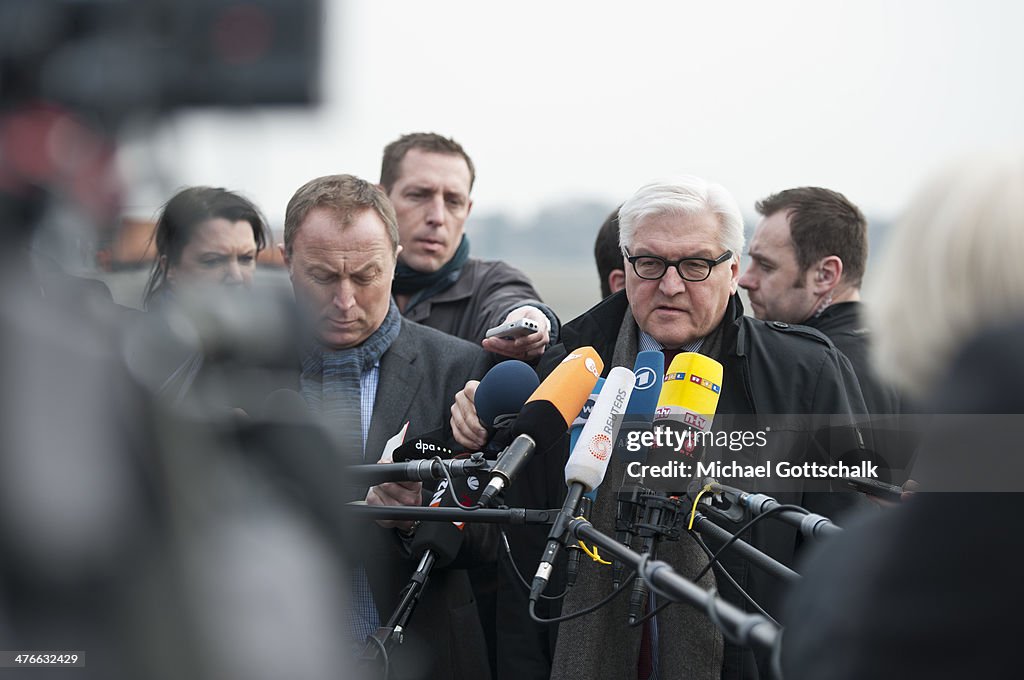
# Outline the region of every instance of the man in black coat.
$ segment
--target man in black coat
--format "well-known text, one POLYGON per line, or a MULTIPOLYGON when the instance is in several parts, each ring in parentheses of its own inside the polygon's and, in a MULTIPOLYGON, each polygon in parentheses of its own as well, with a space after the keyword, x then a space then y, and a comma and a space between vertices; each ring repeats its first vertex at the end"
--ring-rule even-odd
MULTIPOLYGON (((718 414, 830 414, 850 418, 866 409, 849 363, 822 334, 810 329, 745 318, 736 291, 743 240, 742 218, 735 201, 724 188, 692 176, 642 187, 620 210, 620 240, 627 263, 625 292, 615 294, 563 327, 560 343, 548 350, 539 367, 542 376, 554 368, 570 350, 592 345, 602 357, 606 372, 613 366, 632 366, 640 350, 697 351, 721 362, 724 368, 718 414)), ((501 590, 504 617, 517 623, 505 628, 498 646, 502 661, 514 658, 517 678, 636 677, 641 645, 641 629, 627 627, 623 597, 589 617, 561 624, 557 636, 533 624, 519 622, 526 612, 526 592, 512 581, 501 590)), ((656 658, 662 677, 712 678, 757 678, 756 661, 745 650, 726 644, 704 614, 687 607, 670 607, 657 616, 659 642, 656 658)), ((509 506, 558 507, 565 493, 563 469, 568 451, 565 447, 539 454, 510 487, 506 499, 509 506)), ((760 523, 748 539, 756 546, 792 566, 798 541, 795 531, 775 523, 760 523)), ((743 587, 772 613, 780 597, 782 587, 740 560, 722 559, 743 587)), ((584 562, 577 584, 567 595, 564 610, 577 611, 610 591, 608 571, 584 562)), ((614 456, 590 519, 607 534, 615 532, 615 493, 623 477, 625 462, 614 456)), ((669 561, 684 577, 693 578, 708 562, 688 535, 677 542, 662 541, 658 557, 669 561)), ((452 421, 455 438, 465 445, 478 444, 484 435, 472 406, 473 384, 457 395, 452 421)), ((512 526, 508 535, 520 569, 531 573, 543 549, 546 531, 512 526)), ((764 458, 777 460, 806 455, 814 446, 809 428, 775 432, 764 458)), ((849 494, 793 493, 779 501, 799 503, 831 516, 860 500, 849 494)), ((739 596, 719 580, 722 595, 740 605, 739 596)), ((707 589, 715 583, 709 573, 699 583, 707 589)), ((540 606, 541 616, 551 616, 557 608, 540 606)), ((499 678, 512 665, 500 663, 499 678)))
POLYGON ((850 361, 856 373, 870 414, 896 414, 900 412, 900 400, 895 390, 881 381, 869 363, 869 333, 864 323, 860 291, 868 256, 867 223, 860 209, 840 193, 819 187, 801 187, 778 192, 758 202, 755 207, 762 216, 749 246, 750 263, 737 282, 747 291, 755 316, 760 319, 810 326, 824 333, 850 361))
POLYGON ((500 260, 481 260, 470 256, 470 243, 463 230, 473 204, 470 194, 475 180, 475 166, 466 151, 455 140, 433 133, 410 133, 387 145, 383 155, 380 183, 395 208, 402 248, 392 290, 400 311, 405 317, 474 343, 479 343, 498 356, 535 361, 558 335, 559 319, 542 300, 524 273, 500 260), (524 318, 534 321, 541 331, 513 341, 497 337, 484 340, 487 329, 503 323, 524 318))

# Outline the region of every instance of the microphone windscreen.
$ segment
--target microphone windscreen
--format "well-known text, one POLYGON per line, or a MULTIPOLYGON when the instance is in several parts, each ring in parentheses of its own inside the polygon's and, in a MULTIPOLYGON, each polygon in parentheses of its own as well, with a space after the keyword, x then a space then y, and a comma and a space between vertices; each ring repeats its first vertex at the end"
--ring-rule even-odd
MULTIPOLYGON (((420 524, 417 528, 410 547, 413 556, 419 558, 425 550, 429 549, 433 551, 436 559, 435 566, 443 567, 451 563, 455 558, 460 550, 463 539, 463 530, 466 525, 462 522, 438 521, 428 521, 420 524)), ((448 489, 448 480, 441 480, 429 503, 429 507, 442 507, 451 508, 455 506, 448 489)))
POLYGON ((678 354, 673 360, 666 373, 656 412, 656 421, 667 420, 676 421, 705 432, 710 431, 720 396, 723 373, 723 366, 714 359, 698 353, 688 352, 678 354))
POLYGON ((634 365, 635 383, 633 391, 626 409, 626 414, 644 417, 649 423, 653 418, 663 386, 665 369, 663 352, 655 350, 639 351, 634 365))
POLYGON ((567 429, 569 424, 573 421, 582 408, 600 376, 604 366, 602 360, 594 348, 589 346, 579 348, 567 355, 530 396, 526 403, 541 401, 549 401, 562 413, 567 429))
POLYGON ((444 459, 451 459, 455 453, 440 441, 429 437, 418 437, 403 443, 395 449, 392 455, 392 459, 395 463, 416 460, 430 459, 438 456, 444 459))
POLYGON ((626 367, 615 367, 611 371, 576 444, 573 448, 565 469, 565 477, 567 485, 577 482, 582 483, 587 491, 594 489, 602 482, 610 461, 621 420, 634 387, 635 374, 626 367))
POLYGON ((524 434, 531 436, 537 444, 536 450, 542 451, 554 444, 568 429, 590 395, 603 369, 603 362, 593 347, 582 347, 570 353, 535 390, 524 406, 512 429, 513 436, 524 434))
POLYGON ((532 393, 536 390, 540 382, 535 370, 520 360, 506 360, 492 367, 482 379, 474 397, 474 402, 480 421, 487 427, 492 427, 496 418, 501 415, 518 413, 532 393))
POLYGON ((576 445, 585 424, 603 387, 605 382, 605 378, 599 378, 591 394, 578 415, 571 425, 570 430, 570 451, 576 445))

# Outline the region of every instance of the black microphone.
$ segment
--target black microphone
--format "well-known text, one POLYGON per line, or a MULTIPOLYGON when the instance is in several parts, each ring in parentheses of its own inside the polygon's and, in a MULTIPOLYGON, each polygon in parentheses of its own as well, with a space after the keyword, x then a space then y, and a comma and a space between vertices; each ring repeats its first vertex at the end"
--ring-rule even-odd
MULTIPOLYGON (((464 522, 433 521, 421 523, 417 528, 412 540, 411 552, 414 557, 421 558, 425 551, 433 551, 434 566, 443 567, 451 563, 457 555, 461 546, 463 539, 464 522)), ((450 495, 448 480, 444 478, 438 485, 428 505, 430 507, 457 507, 450 495)))
MULTIPOLYGON (((762 493, 753 494, 734 487, 720 484, 709 478, 705 484, 710 485, 712 493, 720 493, 734 501, 741 507, 748 509, 754 517, 771 511, 773 517, 798 529, 803 536, 810 538, 817 538, 837 535, 843 530, 828 518, 820 514, 790 509, 774 510, 782 505, 772 497, 762 493)), ((699 491, 699 483, 691 486, 691 491, 699 491)), ((718 512, 712 503, 708 508, 714 512, 718 512)), ((735 521, 732 517, 726 516, 731 521, 735 521)))
POLYGON ((513 479, 532 456, 535 450, 545 451, 555 444, 567 431, 589 396, 603 368, 603 362, 592 347, 582 347, 569 354, 536 389, 524 406, 511 431, 515 438, 498 459, 491 471, 493 476, 480 496, 479 506, 484 507, 513 479))
MULTIPOLYGON (((410 546, 410 552, 413 558, 418 560, 417 567, 400 595, 398 605, 383 627, 374 636, 385 646, 393 639, 401 641, 405 630, 419 602, 433 568, 447 566, 456 558, 462 546, 464 522, 430 521, 420 524, 413 535, 410 546)), ((456 507, 450 496, 447 479, 442 479, 429 502, 429 507, 456 507)), ((367 645, 363 658, 373 658, 377 653, 367 645)))
POLYGON ((445 460, 440 461, 431 459, 412 460, 400 463, 386 463, 353 465, 346 468, 350 481, 367 486, 373 486, 388 482, 406 482, 442 480, 446 478, 445 471, 452 477, 467 477, 486 472, 488 464, 481 453, 476 453, 468 458, 445 460))

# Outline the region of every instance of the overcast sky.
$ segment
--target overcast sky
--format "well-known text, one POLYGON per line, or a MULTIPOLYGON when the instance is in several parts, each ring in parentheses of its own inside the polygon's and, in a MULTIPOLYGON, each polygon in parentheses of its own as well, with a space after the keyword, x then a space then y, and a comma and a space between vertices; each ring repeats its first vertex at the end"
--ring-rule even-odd
POLYGON ((1009 1, 955 1, 613 2, 325 2, 324 104, 311 111, 185 114, 165 124, 152 148, 164 171, 158 182, 138 182, 135 211, 151 210, 178 186, 209 183, 246 192, 279 224, 292 191, 315 176, 346 171, 377 181, 382 146, 406 131, 435 131, 457 138, 478 165, 474 213, 506 211, 525 217, 549 202, 585 198, 617 203, 651 178, 691 172, 725 184, 750 215, 755 200, 775 190, 812 183, 842 191, 875 217, 893 217, 930 169, 960 152, 1009 145, 1024 149, 1024 3, 1009 1))

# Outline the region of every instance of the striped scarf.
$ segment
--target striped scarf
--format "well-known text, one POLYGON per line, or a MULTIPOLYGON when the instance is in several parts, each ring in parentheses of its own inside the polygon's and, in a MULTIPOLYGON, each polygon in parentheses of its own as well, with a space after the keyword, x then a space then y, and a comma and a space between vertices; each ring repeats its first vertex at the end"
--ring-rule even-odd
POLYGON ((400 330, 401 316, 393 299, 382 325, 360 345, 342 350, 331 350, 318 345, 305 352, 302 361, 302 374, 300 380, 300 391, 313 412, 323 416, 346 461, 350 463, 363 463, 364 445, 361 423, 361 406, 362 400, 360 380, 363 373, 375 366, 397 337, 400 330))

